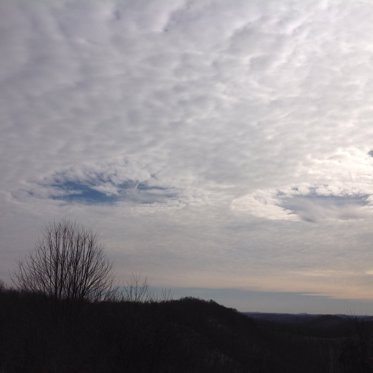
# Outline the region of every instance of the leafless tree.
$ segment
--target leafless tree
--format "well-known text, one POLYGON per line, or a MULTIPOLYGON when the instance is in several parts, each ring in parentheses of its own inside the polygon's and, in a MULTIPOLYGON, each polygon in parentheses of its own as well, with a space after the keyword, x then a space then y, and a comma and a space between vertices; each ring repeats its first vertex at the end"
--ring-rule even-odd
POLYGON ((111 299, 118 301, 123 301, 139 303, 150 302, 166 302, 171 300, 174 298, 171 289, 161 289, 160 291, 156 291, 150 287, 147 278, 142 276, 138 274, 132 274, 123 287, 118 287, 114 293, 114 297, 111 299))
POLYGON ((18 270, 14 276, 13 280, 18 289, 43 293, 56 299, 83 300, 97 300, 102 299, 112 286, 111 270, 112 266, 104 254, 103 248, 99 243, 95 234, 91 231, 75 223, 67 221, 57 222, 46 227, 43 237, 26 259, 19 262, 18 270))
POLYGON ((170 301, 174 299, 174 295, 172 290, 170 289, 164 288, 162 289, 161 290, 160 294, 157 298, 158 302, 166 302, 170 301))
POLYGON ((148 283, 147 278, 143 278, 136 274, 132 274, 130 279, 128 280, 123 288, 122 296, 122 300, 131 302, 135 302, 139 303, 152 301, 152 297, 150 289, 148 283))

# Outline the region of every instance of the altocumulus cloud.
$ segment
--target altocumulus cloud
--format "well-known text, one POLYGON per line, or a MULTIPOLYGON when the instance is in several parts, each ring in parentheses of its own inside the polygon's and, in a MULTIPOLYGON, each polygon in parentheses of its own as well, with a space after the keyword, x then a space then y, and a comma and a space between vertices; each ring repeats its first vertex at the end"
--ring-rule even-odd
POLYGON ((333 296, 372 297, 370 278, 373 256, 370 248, 373 198, 372 118, 373 70, 371 62, 373 39, 373 6, 368 2, 332 0, 292 1, 224 0, 129 1, 125 0, 36 2, 0 0, 0 124, 1 128, 0 147, 0 233, 3 258, 0 267, 0 275, 5 277, 28 246, 30 234, 52 219, 69 215, 100 230, 117 264, 119 276, 125 276, 127 272, 144 272, 157 285, 241 287, 280 291, 315 292, 333 296), (328 276, 313 276, 311 285, 309 273, 322 273, 328 276))

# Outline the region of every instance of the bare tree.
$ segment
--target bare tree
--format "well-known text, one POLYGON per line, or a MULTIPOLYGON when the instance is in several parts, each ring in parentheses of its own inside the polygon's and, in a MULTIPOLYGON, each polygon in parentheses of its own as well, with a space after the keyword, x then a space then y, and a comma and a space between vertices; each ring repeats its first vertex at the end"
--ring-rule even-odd
POLYGON ((157 299, 158 302, 166 302, 170 301, 174 299, 174 295, 172 289, 162 288, 160 294, 157 299))
POLYGON ((108 292, 106 296, 105 295, 105 300, 113 302, 131 302, 136 303, 159 302, 165 302, 170 301, 174 299, 173 293, 171 289, 164 288, 157 291, 153 289, 149 285, 147 278, 135 273, 133 273, 123 286, 117 286, 112 288, 112 291, 108 292))
POLYGON ((131 302, 140 303, 152 301, 152 297, 150 289, 148 283, 147 278, 143 278, 137 274, 132 274, 130 279, 128 280, 123 288, 122 296, 122 300, 131 302))
POLYGON ((46 227, 43 237, 26 259, 20 262, 13 280, 18 289, 35 292, 40 292, 57 299, 79 300, 83 299, 94 300, 102 299, 112 286, 111 270, 112 266, 104 254, 103 248, 98 242, 96 235, 91 231, 75 223, 67 221, 57 222, 46 227))

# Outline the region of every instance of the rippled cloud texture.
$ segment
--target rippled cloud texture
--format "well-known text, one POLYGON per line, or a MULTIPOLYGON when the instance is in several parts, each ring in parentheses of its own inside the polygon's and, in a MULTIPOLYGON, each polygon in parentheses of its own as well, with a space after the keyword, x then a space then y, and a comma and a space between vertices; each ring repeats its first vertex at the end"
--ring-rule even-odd
POLYGON ((373 299, 373 4, 366 1, 318 0, 232 0, 138 0, 78 0, 44 1, 0 0, 0 222, 1 278, 7 279, 18 261, 32 246, 43 226, 54 219, 69 218, 85 224, 98 231, 115 263, 117 278, 122 279, 134 272, 146 275, 154 285, 168 287, 235 288, 267 292, 290 292, 325 296, 342 299, 373 299))

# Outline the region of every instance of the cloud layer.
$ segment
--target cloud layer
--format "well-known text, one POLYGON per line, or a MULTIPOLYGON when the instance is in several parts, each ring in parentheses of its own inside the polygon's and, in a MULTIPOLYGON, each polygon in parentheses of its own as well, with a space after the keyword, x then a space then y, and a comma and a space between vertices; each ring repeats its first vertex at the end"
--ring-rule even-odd
POLYGON ((212 0, 91 1, 25 2, 18 0, 0 0, 0 127, 0 198, 1 276, 6 277, 45 223, 61 217, 71 217, 98 230, 116 261, 119 278, 131 272, 145 272, 157 285, 243 287, 272 291, 310 291, 338 297, 372 297, 370 275, 373 259, 370 248, 373 207, 372 109, 373 79, 372 55, 373 47, 373 7, 369 2, 333 0, 302 1, 212 0), (328 273, 310 286, 308 273, 328 273), (347 288, 341 279, 350 281, 347 288))

